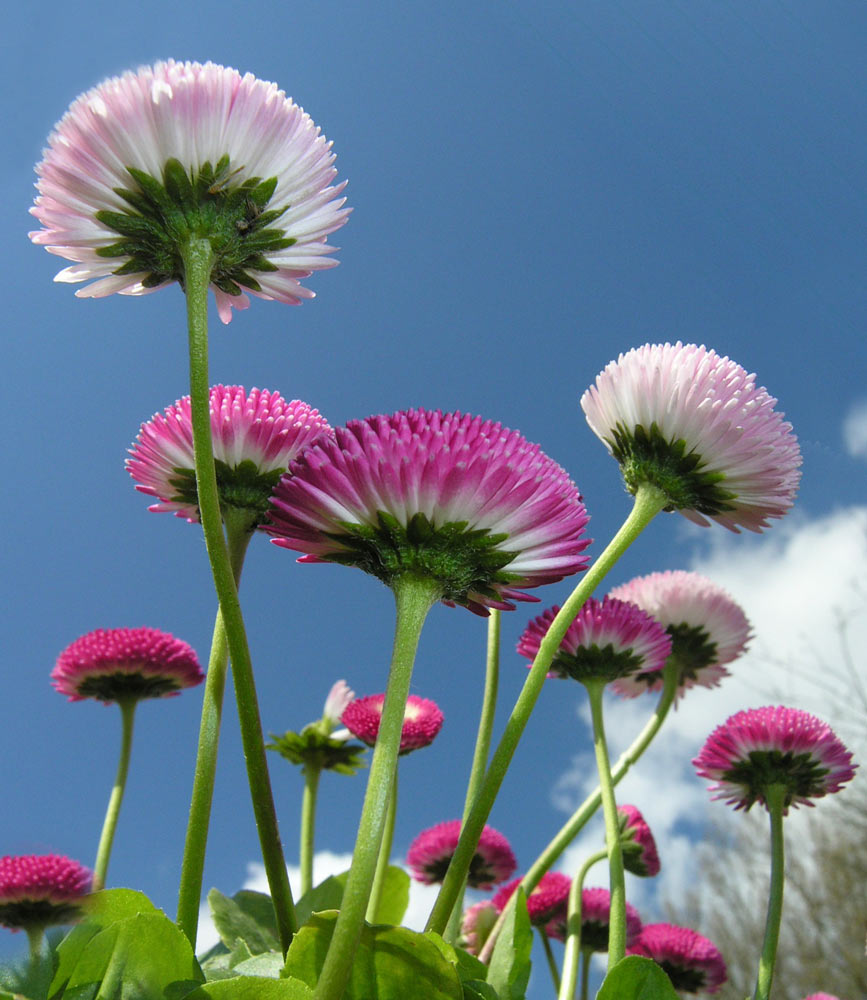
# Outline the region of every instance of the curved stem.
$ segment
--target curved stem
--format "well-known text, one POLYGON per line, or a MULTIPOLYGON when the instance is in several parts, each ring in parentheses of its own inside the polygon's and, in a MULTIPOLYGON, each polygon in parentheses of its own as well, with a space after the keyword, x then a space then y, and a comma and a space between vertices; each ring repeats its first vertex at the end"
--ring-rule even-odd
POLYGON ((607 850, 602 850, 590 856, 582 865, 572 883, 568 900, 567 935, 563 966, 563 978, 558 1000, 574 1000, 577 983, 579 960, 581 956, 582 908, 582 896, 584 883, 588 869, 601 860, 607 858, 607 850))
POLYGON ((548 936, 543 927, 536 928, 539 933, 554 987, 555 993, 559 993, 561 987, 560 976, 554 954, 548 936))
POLYGON ((623 553, 653 518, 668 502, 662 493, 653 487, 641 486, 636 494, 632 511, 615 536, 567 600, 549 627, 491 761, 469 816, 463 826, 459 842, 425 929, 442 933, 448 920, 466 876, 481 834, 526 724, 543 686, 549 667, 569 626, 595 588, 623 553))
POLYGON ((604 680, 584 681, 589 696, 593 729, 594 748, 599 776, 605 825, 610 881, 610 900, 608 966, 609 970, 625 956, 626 940, 626 911, 625 878, 620 830, 604 727, 603 704, 604 680))
MULTIPOLYGON (((492 608, 488 620, 485 686, 477 736, 466 794, 462 821, 466 821, 483 780, 488 760, 496 708, 499 680, 499 660, 501 625, 501 611, 492 608)), ((460 930, 463 903, 466 886, 466 879, 454 904, 444 936, 448 943, 455 944, 460 930)))
MULTIPOLYGON (((596 812, 602 801, 601 790, 598 786, 584 801, 551 841, 527 871, 520 883, 526 894, 531 893, 546 872, 550 870, 565 850, 596 812)), ((680 671, 676 664, 670 659, 663 672, 664 684, 655 712, 627 750, 620 757, 612 770, 612 781, 615 786, 641 757, 663 724, 677 693, 680 671)), ((510 903, 499 916, 479 956, 483 962, 488 962, 501 929, 505 921, 510 903)))
POLYGON ((768 907, 764 939, 757 979, 754 1000, 768 1000, 773 978, 782 912, 784 885, 784 859, 783 814, 786 791, 786 786, 776 783, 766 788, 765 797, 770 818, 771 856, 771 872, 768 907))
POLYGON ((311 890, 312 886, 313 858, 314 854, 316 802, 319 782, 321 775, 321 768, 313 764, 306 764, 303 770, 305 782, 302 800, 300 839, 300 892, 302 896, 311 890))
POLYGON ((393 841, 398 795, 398 773, 396 769, 391 796, 388 803, 385 826, 381 843, 373 882, 366 913, 366 922, 375 923, 383 888, 387 873, 393 841))
MULTIPOLYGON (((228 663, 228 644, 221 612, 218 608, 213 634, 204 691, 197 753, 180 881, 177 914, 177 922, 195 950, 208 834, 216 771, 225 685, 228 663)), ((239 585, 244 560, 252 533, 244 524, 238 525, 231 517, 226 520, 228 549, 235 583, 239 585)))
POLYGON ((339 1000, 345 988, 362 928, 373 881, 399 754, 403 722, 416 650, 424 621, 431 606, 440 596, 439 587, 432 581, 403 575, 394 582, 394 590, 397 608, 394 643, 388 683, 377 740, 370 766, 368 782, 351 865, 338 918, 314 994, 316 1000, 339 1000))
POLYGON ((281 947, 285 954, 297 927, 297 920, 282 849, 270 782, 247 637, 222 525, 211 438, 207 322, 207 297, 214 257, 209 240, 192 236, 183 251, 189 339, 191 408, 199 512, 212 573, 226 632, 248 779, 266 875, 271 893, 281 947))
POLYGON ((118 701, 122 717, 122 731, 120 755, 114 784, 110 797, 99 842, 93 875, 93 892, 104 888, 115 833, 126 784, 132 745, 135 709, 137 701, 118 701))

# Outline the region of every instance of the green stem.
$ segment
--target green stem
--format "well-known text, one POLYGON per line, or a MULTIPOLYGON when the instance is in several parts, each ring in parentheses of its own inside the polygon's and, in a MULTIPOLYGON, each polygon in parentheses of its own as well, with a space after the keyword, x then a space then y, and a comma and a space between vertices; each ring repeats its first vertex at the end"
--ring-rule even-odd
POLYGON ((581 956, 582 908, 582 894, 587 872, 594 864, 607 857, 607 850, 601 850, 585 860, 572 882, 568 901, 567 934, 563 966, 563 979, 558 1000, 574 1000, 577 983, 579 960, 581 956))
MULTIPOLYGON (((195 950, 208 834, 216 772, 225 684, 228 664, 228 644, 222 614, 218 608, 213 634, 203 698, 198 745, 179 889, 177 922, 195 950)), ((238 525, 232 517, 226 519, 228 549, 235 583, 239 585, 244 560, 252 533, 244 524, 238 525)))
POLYGON ((543 686, 550 665, 569 626, 595 588, 628 547, 668 501, 664 495, 652 486, 641 486, 636 494, 632 511, 615 536, 567 600, 549 627, 491 761, 468 818, 463 826, 460 839, 426 927, 441 934, 447 923, 467 874, 481 834, 526 724, 543 686))
POLYGON ((580 995, 580 1000, 588 1000, 589 975, 592 956, 592 950, 586 948, 582 953, 582 965, 580 995))
POLYGON ((315 834, 315 819, 318 788, 321 775, 321 768, 317 765, 307 763, 303 769, 305 782, 302 800, 300 838, 300 892, 302 896, 311 890, 313 882, 313 865, 315 834))
MULTIPOLYGON (((492 608, 488 620, 486 655, 486 673, 482 707, 470 775, 467 788, 462 820, 466 821, 483 780, 489 756, 497 700, 499 677, 499 660, 501 625, 501 611, 492 608)), ((455 944, 460 930, 463 903, 466 886, 465 879, 451 913, 444 937, 448 943, 455 944)))
POLYGON ((439 588, 433 581, 406 575, 395 580, 396 618, 394 643, 388 683, 377 740, 370 766, 368 782, 351 865, 338 918, 314 995, 316 1000, 338 1000, 343 995, 361 932, 374 877, 398 760, 405 709, 416 651, 423 623, 433 603, 441 596, 439 588))
POLYGON ((44 954, 46 949, 46 940, 44 930, 44 926, 40 924, 35 926, 27 926, 26 931, 28 937, 31 965, 34 970, 44 954))
POLYGON ((561 987, 560 976, 555 957, 548 936, 543 927, 536 928, 539 933, 554 987, 555 993, 559 993, 561 987))
POLYGON ((610 901, 608 966, 609 970, 625 956, 626 940, 626 910, 625 877, 619 823, 603 720, 603 697, 605 682, 601 680, 584 681, 589 697, 593 730, 594 748, 600 782, 610 877, 610 901))
POLYGON ((126 785, 133 737, 134 715, 137 702, 132 700, 118 702, 122 717, 122 729, 121 746, 117 771, 105 817, 97 851, 92 883, 93 891, 104 889, 113 842, 126 785))
POLYGON ((781 784, 773 784, 766 789, 765 798, 770 818, 771 850, 771 872, 768 908, 763 946, 758 973, 754 1000, 768 1000, 773 978, 782 912, 784 887, 784 853, 783 820, 786 786, 781 784))
POLYGON ((392 792, 388 803, 385 826, 381 843, 371 891, 366 912, 366 921, 371 924, 377 922, 376 918, 388 869, 393 841, 396 815, 398 792, 398 773, 396 769, 394 777, 392 792))
MULTIPOLYGON (((548 872, 602 804, 601 789, 597 787, 584 801, 551 841, 528 870, 520 884, 527 895, 536 887, 544 874, 548 872)), ((612 783, 616 786, 634 764, 638 761, 661 727, 674 701, 678 688, 680 669, 670 658, 663 672, 664 684, 655 712, 627 750, 620 757, 612 770, 612 783)), ((489 961, 498 936, 507 916, 509 904, 507 904, 494 926, 479 956, 483 962, 489 961)))
POLYGON ((272 898, 281 947, 285 954, 297 927, 297 920, 282 848, 269 776, 251 661, 244 623, 222 524, 211 438, 207 319, 208 291, 214 258, 209 240, 192 236, 186 247, 182 248, 185 276, 189 341, 191 408, 199 512, 212 573, 226 632, 248 780, 266 874, 272 898))

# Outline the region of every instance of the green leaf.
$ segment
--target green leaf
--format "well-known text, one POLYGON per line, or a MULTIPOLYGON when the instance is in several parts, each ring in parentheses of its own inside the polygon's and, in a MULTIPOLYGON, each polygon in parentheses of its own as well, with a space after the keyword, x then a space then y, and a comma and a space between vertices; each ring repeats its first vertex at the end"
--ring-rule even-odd
POLYGON ((63 1000, 149 1000, 157 997, 178 1000, 197 986, 203 978, 187 938, 164 914, 138 914, 115 922, 92 937, 83 950, 70 974, 63 995, 63 1000))
POLYGON ((141 914, 160 914, 157 909, 144 894, 130 889, 119 888, 92 893, 84 903, 85 919, 69 932, 57 948, 58 966, 49 989, 49 996, 54 996, 63 989, 79 959, 90 941, 104 929, 119 921, 141 914))
POLYGON ((245 890, 238 892, 230 899, 215 889, 211 889, 207 897, 214 923, 222 941, 229 949, 233 949, 238 941, 244 941, 252 955, 279 949, 280 945, 271 898, 266 894, 245 890))
POLYGON ((606 976, 595 1000, 678 1000, 678 996, 668 976, 661 967, 650 959, 640 956, 627 956, 616 964, 606 976))
MULTIPOLYGON (((404 928, 364 925, 343 1000, 406 1000, 422 996, 427 1000, 463 1000, 463 992, 457 972, 427 936, 404 928)), ((329 912, 312 915, 309 923, 296 934, 288 951, 285 973, 313 986, 317 983, 331 938, 337 913, 329 912)))
POLYGON ((491 985, 485 981, 475 980, 466 980, 462 982, 463 992, 463 1000, 500 1000, 499 996, 491 985))
POLYGON ((235 965, 234 970, 238 975, 253 976, 274 979, 279 979, 284 965, 284 958, 281 951, 272 951, 259 954, 235 965))
POLYGON ((487 968, 477 957, 462 949, 447 943, 439 934, 429 931, 424 934, 433 942, 448 961, 456 967, 459 977, 462 981, 484 980, 487 974, 487 968))
POLYGON ((296 904, 296 914, 299 926, 305 925, 313 912, 318 912, 326 910, 339 909, 342 902, 346 873, 340 876, 330 876, 302 896, 296 904))
POLYGON ((394 866, 389 866, 386 871, 374 922, 378 924, 399 925, 404 917, 409 901, 410 879, 408 873, 401 868, 394 866))
POLYGON ((524 891, 519 887, 510 903, 505 921, 493 950, 486 981, 495 989, 500 1000, 523 1000, 529 979, 531 963, 530 958, 533 940, 524 891))
POLYGON ((185 995, 183 1000, 312 1000, 314 991, 296 979, 266 980, 256 976, 241 976, 227 980, 206 984, 185 995))

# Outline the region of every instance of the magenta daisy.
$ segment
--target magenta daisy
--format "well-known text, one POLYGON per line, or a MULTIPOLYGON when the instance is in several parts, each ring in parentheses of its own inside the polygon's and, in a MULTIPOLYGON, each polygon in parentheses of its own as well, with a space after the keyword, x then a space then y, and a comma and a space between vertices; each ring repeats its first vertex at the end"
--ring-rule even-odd
POLYGON ((653 877, 659 873, 660 863, 654 837, 640 811, 633 805, 623 804, 618 806, 617 810, 620 815, 621 839, 624 869, 640 877, 653 877))
MULTIPOLYGON (((729 673, 725 666, 743 654, 751 637, 751 626, 742 609, 724 589, 698 573, 677 570, 654 573, 639 577, 611 590, 609 596, 636 604, 664 626, 672 639, 672 656, 679 668, 678 697, 682 697, 686 690, 696 685, 715 688, 729 673)), ((619 680, 612 686, 615 692, 626 697, 635 697, 646 691, 660 690, 663 685, 663 674, 660 670, 646 671, 619 680)))
POLYGON ((748 809, 757 801, 767 806, 767 789, 776 785, 785 788, 784 814, 790 805, 812 805, 811 800, 837 791, 855 776, 852 756, 828 725, 806 711, 778 706, 741 711, 732 716, 712 733, 693 763, 699 775, 716 782, 711 788, 716 798, 723 799, 737 809, 748 809))
MULTIPOLYGON (((407 863, 412 875, 417 881, 427 884, 437 884, 442 882, 457 847, 462 824, 461 819, 441 823, 420 833, 413 841, 407 854, 407 863)), ((509 878, 517 867, 516 859, 506 838, 493 828, 485 825, 469 868, 467 883, 470 887, 487 890, 509 878)))
MULTIPOLYGON (((273 488, 290 463, 307 447, 333 431, 317 410, 298 400, 287 402, 279 393, 254 388, 248 394, 243 387, 217 385, 210 389, 211 432, 221 506, 250 512, 258 526, 265 518, 273 488)), ((190 521, 199 521, 190 398, 186 396, 142 425, 125 467, 137 484, 136 489, 161 501, 148 508, 156 512, 170 511, 190 521)))
POLYGON ((90 891, 91 875, 89 870, 67 857, 58 855, 22 855, 0 857, 0 924, 13 930, 42 928, 51 925, 73 922, 79 916, 81 899, 90 891))
POLYGON ((204 676, 195 653, 189 645, 167 633, 151 628, 121 628, 117 629, 98 629, 82 636, 71 644, 61 653, 51 674, 53 687, 72 701, 94 698, 107 704, 113 702, 133 702, 147 698, 157 698, 175 695, 182 689, 200 684, 204 676))
MULTIPOLYGON (((607 952, 609 945, 610 893, 608 889, 599 887, 582 889, 581 924, 581 948, 599 952, 607 952)), ((626 942, 627 948, 638 937, 642 929, 641 918, 634 906, 626 902, 626 942)), ((547 928, 549 936, 565 940, 566 928, 565 923, 547 928)))
POLYGON ((734 362, 702 346, 678 343, 646 346, 632 350, 610 363, 580 400, 590 427, 620 464, 628 491, 634 494, 643 483, 658 488, 669 501, 664 510, 678 510, 696 524, 707 525, 710 518, 736 532, 742 527, 757 532, 768 525, 768 519, 782 516, 792 505, 799 480, 800 450, 791 427, 774 408, 777 401, 755 383, 755 377, 734 362))
POLYGON ((839 1000, 839 998, 834 995, 822 992, 818 993, 814 993, 803 999, 805 1000, 839 1000))
MULTIPOLYGON (((400 742, 400 755, 431 745, 443 725, 444 717, 438 706, 433 701, 409 694, 406 704, 400 742)), ((356 699, 349 704, 342 714, 342 722, 356 738, 372 747, 376 745, 385 698, 383 693, 356 699)))
POLYGON ((387 416, 375 416, 338 428, 335 437, 308 449, 274 491, 271 532, 277 545, 306 553, 301 562, 335 561, 367 570, 391 586, 402 576, 409 575, 437 582, 442 600, 486 615, 487 608, 514 609, 513 600, 533 600, 517 588, 550 584, 587 567, 585 528, 588 518, 579 492, 564 470, 518 433, 478 417, 438 411, 410 410, 387 416))
POLYGON ((651 959, 661 966, 669 977, 675 990, 687 993, 716 993, 727 980, 726 966, 721 954, 712 942, 690 929, 666 923, 644 925, 636 940, 628 948, 628 953, 643 956, 651 959))
POLYGON ((471 906, 463 913, 459 943, 461 947, 473 955, 478 956, 485 944, 497 920, 499 912, 491 900, 483 900, 471 906))
MULTIPOLYGON (((535 926, 544 927, 549 936, 560 936, 549 928, 556 929, 565 924, 567 914, 568 900, 571 883, 569 876, 562 873, 549 871, 544 874, 538 884, 527 896, 527 908, 531 923, 535 926)), ((503 910, 522 880, 517 878, 497 892, 491 901, 499 913, 503 910)))
POLYGON ((307 114, 273 84, 216 64, 166 60, 107 80, 77 98, 52 132, 37 171, 39 193, 31 210, 43 228, 30 234, 32 241, 75 263, 58 273, 57 282, 92 282, 75 294, 99 298, 116 292, 136 296, 185 278, 180 251, 190 236, 207 236, 215 257, 210 281, 222 322, 230 322, 233 308, 247 308, 249 294, 294 305, 314 295, 299 283, 314 271, 336 265, 325 238, 344 224, 349 212, 339 196, 346 182, 333 186, 336 171, 331 146, 307 114))
MULTIPOLYGON (((633 604, 607 597, 601 601, 591 598, 586 601, 569 627, 551 664, 548 677, 571 677, 582 682, 600 679, 607 682, 645 670, 654 671, 661 669, 671 651, 671 641, 662 626, 645 612, 633 604)), ((533 662, 540 646, 560 608, 555 605, 530 622, 518 641, 517 652, 533 662)))

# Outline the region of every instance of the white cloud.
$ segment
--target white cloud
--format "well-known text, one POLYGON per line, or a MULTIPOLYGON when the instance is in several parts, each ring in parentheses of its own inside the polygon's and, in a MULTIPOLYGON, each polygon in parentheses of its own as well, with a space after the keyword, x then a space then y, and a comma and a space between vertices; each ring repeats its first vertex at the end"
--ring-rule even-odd
POLYGON ((852 405, 843 422, 842 430, 844 442, 849 455, 856 458, 867 458, 867 400, 860 400, 852 405))
MULTIPOLYGON (((711 731, 736 711, 776 702, 803 709, 824 718, 846 742, 862 739, 864 702, 859 703, 841 649, 840 620, 847 621, 847 647, 858 656, 867 644, 867 506, 843 509, 812 521, 794 514, 758 539, 715 532, 705 553, 693 559, 688 567, 724 586, 745 609, 756 635, 749 651, 731 666, 732 675, 717 689, 694 688, 686 694, 640 762, 618 786, 618 801, 634 803, 643 812, 658 842, 663 868, 661 875, 666 894, 675 899, 697 878, 690 840, 684 834, 683 823, 704 819, 710 809, 728 808, 710 801, 705 782, 697 777, 690 763, 711 731)), ((614 760, 644 724, 652 709, 652 701, 644 697, 628 701, 612 698, 607 702, 606 723, 614 760)), ((596 785, 595 769, 589 748, 553 786, 554 804, 572 811, 596 785)), ((603 842, 601 827, 591 827, 584 838, 567 851, 557 867, 571 874, 603 842)), ((656 880, 632 880, 630 891, 633 903, 652 900, 656 880)), ((860 690, 865 691, 862 660, 860 690)))

